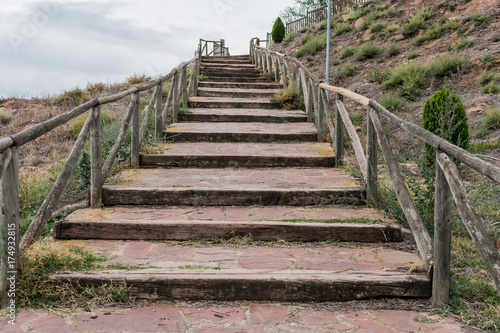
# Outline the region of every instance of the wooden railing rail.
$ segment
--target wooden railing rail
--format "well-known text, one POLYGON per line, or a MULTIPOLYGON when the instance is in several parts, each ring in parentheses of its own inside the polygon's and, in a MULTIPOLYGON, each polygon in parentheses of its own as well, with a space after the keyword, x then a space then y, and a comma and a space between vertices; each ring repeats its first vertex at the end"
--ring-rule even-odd
POLYGON ((200 51, 201 56, 228 56, 230 55, 229 50, 229 48, 225 46, 225 42, 224 40, 216 41, 200 39, 200 44, 201 42, 202 47, 200 51))
POLYGON ((453 159, 459 161, 483 175, 500 184, 500 167, 487 162, 442 138, 416 125, 399 118, 374 100, 340 87, 325 84, 318 80, 298 59, 255 45, 255 38, 251 40, 250 58, 257 68, 267 73, 274 73, 275 79, 286 87, 296 83, 304 97, 308 117, 313 118, 320 134, 320 140, 325 138, 325 119, 330 132, 330 138, 335 149, 337 167, 342 165, 344 153, 344 131, 345 127, 351 140, 358 163, 366 183, 368 200, 378 200, 377 188, 378 142, 399 203, 405 215, 428 273, 433 279, 433 306, 439 306, 449 302, 451 240, 451 198, 453 197, 462 220, 487 266, 496 288, 500 293, 500 257, 499 253, 474 210, 453 159), (436 230, 433 241, 420 216, 416 205, 402 175, 399 164, 392 150, 389 138, 382 125, 381 115, 391 124, 405 131, 412 136, 433 147, 437 150, 434 230, 436 230), (367 108, 367 140, 365 152, 356 130, 353 126, 343 100, 348 99, 367 108), (326 91, 335 94, 334 112, 330 107, 326 91))
POLYGON ((102 208, 102 188, 109 175, 130 126, 132 135, 130 165, 135 168, 139 167, 139 153, 147 131, 149 120, 154 114, 155 124, 155 138, 159 140, 163 139, 163 131, 168 119, 168 112, 172 108, 171 122, 177 122, 180 101, 186 108, 190 94, 197 95, 198 79, 200 72, 202 53, 206 51, 210 43, 220 45, 220 55, 227 55, 229 51, 222 41, 208 41, 200 39, 194 58, 181 64, 166 75, 155 80, 112 95, 95 98, 66 112, 20 132, 0 140, 0 170, 1 186, 0 233, 1 258, 0 277, 2 293, 1 305, 4 309, 8 302, 6 274, 16 274, 20 253, 24 252, 41 234, 47 222, 57 208, 60 200, 83 152, 90 136, 91 173, 90 204, 93 208, 102 208), (84 125, 53 187, 47 196, 21 240, 19 240, 19 167, 18 148, 67 123, 90 110, 84 125), (127 112, 122 121, 118 136, 104 163, 102 163, 102 145, 101 106, 124 99, 130 98, 127 112), (141 122, 140 116, 140 103, 141 93, 149 91, 154 90, 141 122), (163 85, 167 80, 171 80, 168 96, 165 105, 162 105, 163 93, 163 85), (188 82, 188 67, 193 68, 188 82))

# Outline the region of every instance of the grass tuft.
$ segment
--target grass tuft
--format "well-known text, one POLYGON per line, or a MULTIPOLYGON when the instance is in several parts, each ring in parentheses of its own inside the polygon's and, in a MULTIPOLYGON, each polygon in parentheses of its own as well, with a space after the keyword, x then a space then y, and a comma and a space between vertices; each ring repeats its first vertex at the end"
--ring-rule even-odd
POLYGON ((487 66, 487 68, 492 66, 497 62, 497 58, 491 52, 480 58, 481 62, 483 63, 486 68, 487 66))
POLYGON ((359 49, 354 56, 354 59, 360 61, 373 58, 379 54, 381 53, 381 49, 372 41, 371 41, 364 43, 359 49))
POLYGON ((285 45, 285 46, 289 44, 296 38, 296 34, 294 33, 289 33, 291 34, 286 35, 283 41, 283 45, 285 45))
POLYGON ((333 33, 334 33, 335 36, 340 36, 346 33, 353 31, 353 29, 351 25, 347 23, 343 23, 345 24, 341 24, 337 25, 333 33))
POLYGON ((430 71, 435 77, 440 78, 447 77, 458 72, 464 68, 467 64, 467 60, 465 56, 456 54, 446 55, 439 58, 433 61, 430 65, 430 71))
POLYGON ((340 53, 340 58, 343 59, 353 56, 357 51, 358 50, 354 47, 352 46, 350 47, 344 48, 340 53))
POLYGON ((6 110, 2 109, 0 109, 0 125, 5 125, 9 124, 12 120, 13 118, 13 114, 10 112, 6 110))
POLYGON ((279 103, 283 108, 291 110, 305 110, 304 97, 300 93, 298 87, 297 82, 293 82, 288 88, 280 91, 270 100, 275 103, 279 103))
POLYGON ((485 112, 485 114, 483 118, 481 118, 481 125, 486 129, 491 130, 495 130, 500 129, 500 107, 489 107, 485 112))
POLYGON ((393 57, 399 54, 400 52, 400 47, 398 43, 393 42, 388 46, 387 50, 386 50, 388 54, 392 57, 393 57))
POLYGON ((405 105, 406 101, 395 92, 388 92, 382 96, 380 100, 380 104, 386 108, 388 110, 392 112, 396 111, 400 111, 405 105))
POLYGON ((334 78, 337 81, 346 77, 350 77, 355 75, 360 71, 361 67, 359 67, 353 64, 349 63, 348 63, 337 70, 337 71, 334 78))
POLYGON ((418 58, 420 55, 419 51, 411 51, 407 53, 407 58, 408 60, 412 60, 418 58))
POLYGON ((410 62, 410 63, 396 67, 387 80, 382 83, 382 87, 385 89, 394 88, 398 88, 398 95, 412 101, 416 101, 420 96, 422 88, 427 84, 427 68, 422 64, 415 62, 410 62))
POLYGON ((299 58, 307 54, 308 55, 314 56, 318 52, 326 48, 326 34, 324 34, 320 36, 315 38, 309 39, 302 45, 296 53, 296 57, 299 58))

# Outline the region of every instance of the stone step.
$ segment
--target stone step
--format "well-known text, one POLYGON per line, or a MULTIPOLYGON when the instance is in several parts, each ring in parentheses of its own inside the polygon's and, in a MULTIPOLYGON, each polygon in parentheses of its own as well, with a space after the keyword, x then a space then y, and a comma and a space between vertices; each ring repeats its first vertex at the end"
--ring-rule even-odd
POLYGON ((283 85, 279 83, 270 82, 256 83, 252 83, 230 82, 218 82, 202 81, 198 83, 200 88, 228 88, 251 89, 283 89, 283 85))
POLYGON ((220 73, 229 74, 242 75, 246 76, 254 74, 255 75, 261 75, 261 72, 257 71, 256 69, 252 67, 248 68, 241 68, 219 67, 204 67, 206 68, 202 68, 201 72, 205 75, 217 75, 220 73))
POLYGON ((71 214, 62 221, 55 222, 54 237, 58 239, 92 239, 111 240, 178 241, 202 238, 222 238, 239 235, 246 236, 251 234, 254 241, 274 241, 274 240, 313 242, 334 240, 344 242, 385 243, 385 242, 403 242, 403 232, 400 226, 394 221, 387 219, 373 209, 335 206, 319 207, 287 207, 283 206, 269 207, 180 207, 154 208, 120 206, 103 209, 82 209, 71 214))
POLYGON ((209 80, 213 77, 235 78, 256 79, 261 79, 263 75, 259 72, 244 72, 225 70, 223 71, 203 71, 202 74, 209 78, 209 80))
POLYGON ((266 109, 262 110, 258 109, 197 109, 191 108, 188 113, 183 113, 180 119, 183 121, 192 122, 278 122, 303 122, 307 121, 307 117, 304 111, 298 110, 290 110, 276 109, 278 110, 266 109))
POLYGON ((278 205, 297 206, 306 206, 320 204, 363 204, 365 196, 364 190, 357 180, 347 174, 331 168, 285 168, 281 169, 146 169, 124 170, 103 186, 103 201, 105 206, 122 205, 176 205, 199 206, 247 206, 251 205, 272 206, 278 205))
POLYGON ((202 64, 207 63, 218 63, 231 64, 235 64, 244 63, 249 64, 252 62, 249 60, 249 56, 231 56, 227 57, 202 57, 202 64))
POLYGON ((275 96, 279 89, 267 89, 229 88, 208 88, 200 87, 198 90, 198 96, 203 97, 220 97, 243 98, 264 98, 269 99, 275 96))
POLYGON ((203 141, 212 142, 228 141, 233 142, 267 142, 287 141, 317 142, 318 138, 318 133, 313 123, 234 123, 230 122, 212 123, 187 123, 183 122, 173 124, 168 127, 165 133, 167 141, 180 142, 190 141, 195 142, 203 141))
POLYGON ((280 107, 279 103, 272 102, 267 98, 238 98, 216 97, 190 97, 189 102, 189 108, 233 108, 256 109, 279 109, 280 107))
POLYGON ((223 143, 200 142, 196 143, 186 143, 158 144, 151 153, 140 155, 141 167, 156 167, 207 168, 260 168, 283 167, 333 167, 335 163, 335 154, 329 143, 301 143, 297 144, 223 143))
POLYGON ((233 64, 229 63, 207 62, 202 62, 201 67, 201 69, 208 68, 218 68, 228 69, 232 68, 236 69, 245 68, 256 69, 255 65, 251 63, 237 63, 233 64))
POLYGON ((341 247, 325 244, 310 246, 290 245, 282 248, 250 245, 233 246, 187 245, 165 242, 159 243, 108 241, 80 241, 73 240, 55 242, 60 251, 68 251, 71 246, 84 247, 110 259, 101 265, 131 265, 144 269, 122 270, 108 270, 104 267, 101 271, 61 273, 51 276, 52 281, 67 281, 83 286, 97 286, 123 280, 130 288, 131 296, 138 299, 159 300, 202 300, 231 301, 235 300, 258 301, 344 301, 390 297, 413 298, 430 297, 432 283, 426 273, 419 272, 422 262, 417 254, 381 247, 341 247))
POLYGON ((211 76, 207 76, 209 82, 235 83, 273 83, 276 81, 266 78, 260 77, 243 77, 231 76, 227 76, 209 75, 211 76))

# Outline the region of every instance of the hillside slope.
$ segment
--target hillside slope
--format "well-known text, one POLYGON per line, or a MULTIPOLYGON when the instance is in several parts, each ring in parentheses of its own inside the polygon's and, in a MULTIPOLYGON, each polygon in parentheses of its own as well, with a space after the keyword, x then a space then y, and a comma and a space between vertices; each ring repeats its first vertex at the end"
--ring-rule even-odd
MULTIPOLYGON (((425 101, 444 86, 454 89, 461 98, 467 111, 474 139, 497 142, 500 138, 500 128, 488 131, 481 129, 481 119, 489 107, 500 106, 500 80, 498 76, 500 65, 500 2, 496 0, 421 1, 385 1, 375 0, 332 20, 331 84, 343 87, 383 102, 400 116, 421 125, 422 112, 425 101), (417 63, 428 67, 424 83, 405 92, 397 85, 389 88, 387 83, 397 67, 409 63, 417 63), (435 61, 450 56, 464 61, 449 69, 450 73, 432 73, 441 70, 435 61), (409 21, 416 15, 421 15, 424 21, 412 33, 409 21), (496 77, 487 84, 478 82, 481 73, 496 77)), ((276 45, 272 48, 288 55, 297 57, 320 78, 325 78, 326 38, 326 21, 296 35, 287 36, 284 43, 276 45)))

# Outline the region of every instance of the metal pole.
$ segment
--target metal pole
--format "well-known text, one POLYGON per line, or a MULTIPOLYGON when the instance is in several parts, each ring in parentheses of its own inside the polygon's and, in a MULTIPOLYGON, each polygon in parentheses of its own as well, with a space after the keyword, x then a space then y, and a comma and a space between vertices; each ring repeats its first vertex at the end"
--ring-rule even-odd
MULTIPOLYGON (((327 27, 327 41, 326 62, 326 73, 325 84, 329 85, 330 83, 330 50, 331 30, 331 10, 332 2, 333 1, 329 0, 328 3, 327 27)), ((326 90, 328 102, 330 99, 330 92, 326 90)))

